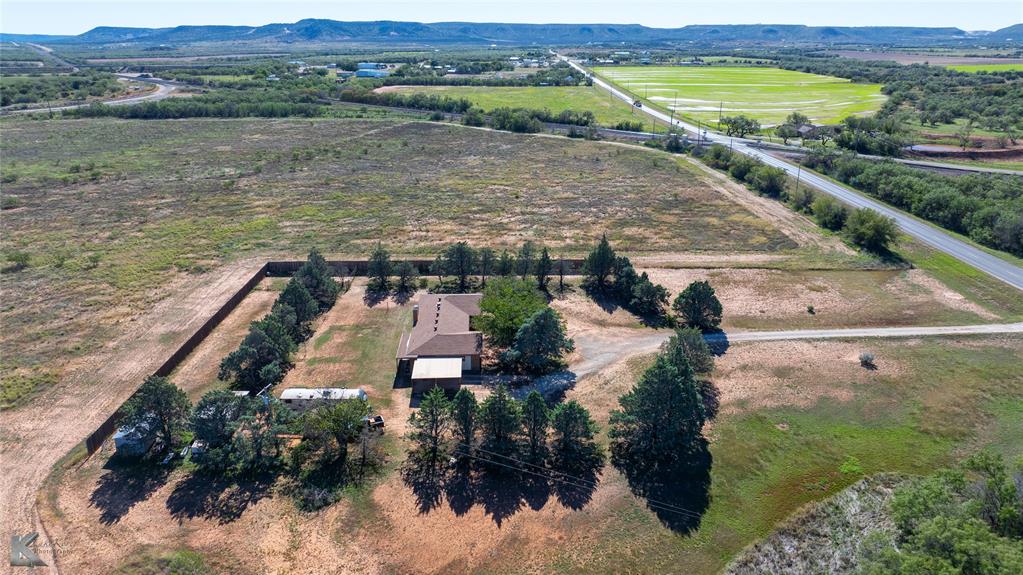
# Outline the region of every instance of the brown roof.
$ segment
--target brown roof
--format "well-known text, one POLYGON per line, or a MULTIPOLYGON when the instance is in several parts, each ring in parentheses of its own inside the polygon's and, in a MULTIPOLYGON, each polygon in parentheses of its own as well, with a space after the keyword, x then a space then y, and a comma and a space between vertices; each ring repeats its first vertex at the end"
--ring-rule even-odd
POLYGON ((481 354, 483 338, 480 332, 470 330, 470 317, 480 314, 479 303, 483 294, 453 294, 443 295, 429 294, 421 297, 418 303, 419 309, 418 321, 408 336, 403 336, 399 346, 398 357, 441 356, 458 356, 481 354))

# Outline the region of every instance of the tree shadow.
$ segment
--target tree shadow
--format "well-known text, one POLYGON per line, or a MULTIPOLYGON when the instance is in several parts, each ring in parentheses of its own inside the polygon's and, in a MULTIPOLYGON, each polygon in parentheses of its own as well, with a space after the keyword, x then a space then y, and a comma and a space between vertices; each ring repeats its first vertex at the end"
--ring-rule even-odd
POLYGON ((704 408, 705 416, 707 420, 713 420, 718 413, 720 406, 720 390, 711 380, 701 379, 697 383, 699 392, 701 397, 704 408))
POLYGON ((275 477, 271 472, 242 478, 235 478, 196 472, 178 484, 168 498, 166 505, 172 516, 180 521, 186 519, 200 518, 217 520, 221 524, 229 523, 238 519, 248 507, 269 496, 275 477))
POLYGON ((721 330, 705 332, 703 336, 712 354, 718 357, 722 356, 726 353, 730 346, 730 343, 726 333, 721 330))
POLYGON ((397 289, 393 291, 392 300, 398 305, 403 305, 407 303, 412 297, 416 292, 415 287, 407 289, 397 289))
MULTIPOLYGON (((595 458, 592 463, 581 468, 556 470, 542 466, 532 467, 508 458, 509 467, 497 464, 490 465, 469 459, 462 459, 448 466, 443 456, 439 462, 431 462, 428 457, 412 454, 403 466, 401 476, 404 484, 413 491, 420 514, 426 514, 440 507, 445 499, 455 516, 463 516, 478 504, 499 528, 507 519, 526 507, 535 511, 543 509, 550 501, 553 493, 559 503, 574 510, 582 509, 591 499, 597 484, 601 459, 595 458)), ((496 460, 505 461, 499 456, 488 456, 496 460)))
POLYGON ((688 534, 697 530, 710 502, 710 472, 712 464, 712 457, 705 439, 701 438, 679 462, 665 464, 633 456, 613 457, 613 465, 626 476, 630 488, 634 495, 646 500, 647 507, 655 514, 664 526, 677 533, 688 534))
POLYGON ((165 484, 173 468, 168 465, 162 465, 146 460, 135 462, 115 455, 103 466, 107 471, 98 479, 96 487, 90 496, 90 504, 101 510, 100 521, 105 525, 110 525, 118 522, 137 504, 147 499, 165 484))
POLYGON ((553 467, 555 471, 553 485, 554 493, 559 503, 564 506, 577 511, 585 507, 591 500, 600 478, 600 473, 603 468, 605 459, 602 452, 592 447, 590 452, 574 458, 572 462, 562 462, 556 461, 553 467))
POLYGON ((371 308, 381 303, 389 297, 391 292, 388 286, 380 286, 375 282, 371 282, 367 287, 363 296, 363 302, 366 306, 371 308))
POLYGON ((410 455, 403 464, 400 471, 403 483, 410 488, 415 496, 418 510, 420 514, 426 514, 440 506, 444 493, 444 486, 447 470, 441 465, 442 461, 432 461, 428 458, 410 455))
POLYGON ((589 298, 601 309, 607 313, 611 314, 621 307, 617 298, 614 293, 608 290, 600 290, 591 285, 586 285, 582 288, 589 298))

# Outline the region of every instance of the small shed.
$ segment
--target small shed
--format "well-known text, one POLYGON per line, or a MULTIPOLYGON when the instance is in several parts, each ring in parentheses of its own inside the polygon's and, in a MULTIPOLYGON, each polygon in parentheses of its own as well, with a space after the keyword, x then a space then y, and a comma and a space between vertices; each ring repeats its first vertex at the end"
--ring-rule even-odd
POLYGON ((349 389, 343 388, 290 388, 283 391, 279 399, 295 412, 300 413, 339 401, 358 399, 359 400, 367 400, 369 396, 360 388, 349 389))

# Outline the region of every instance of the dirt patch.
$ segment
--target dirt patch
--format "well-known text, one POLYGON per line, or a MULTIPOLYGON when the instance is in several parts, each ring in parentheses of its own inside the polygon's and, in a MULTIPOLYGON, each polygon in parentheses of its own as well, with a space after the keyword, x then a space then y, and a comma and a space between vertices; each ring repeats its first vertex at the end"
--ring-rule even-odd
POLYGON ((875 385, 903 374, 903 367, 897 362, 880 357, 876 361, 876 369, 864 369, 859 362, 859 354, 870 348, 870 343, 787 341, 778 342, 745 343, 732 346, 717 361, 712 379, 720 390, 721 414, 735 413, 782 406, 808 407, 823 399, 842 401, 852 401, 857 386, 875 385), (821 376, 822 365, 828 366, 826 378, 821 376))
POLYGON ((886 290, 896 295, 919 299, 922 290, 941 305, 954 309, 973 313, 987 320, 996 320, 1000 317, 992 313, 949 288, 922 270, 913 269, 905 272, 883 286, 886 290))
POLYGON ((188 393, 191 401, 195 402, 207 391, 218 382, 219 365, 222 359, 235 350, 248 333, 250 323, 259 319, 269 313, 278 295, 277 291, 268 289, 271 279, 264 279, 212 333, 194 350, 171 376, 171 380, 180 388, 188 393))

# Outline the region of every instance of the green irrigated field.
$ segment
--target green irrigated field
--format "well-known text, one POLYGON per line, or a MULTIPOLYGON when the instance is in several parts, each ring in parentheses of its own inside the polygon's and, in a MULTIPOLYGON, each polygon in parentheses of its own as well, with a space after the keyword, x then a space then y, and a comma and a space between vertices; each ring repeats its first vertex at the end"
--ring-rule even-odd
POLYGON ((396 89, 402 92, 421 92, 445 95, 454 98, 466 98, 481 108, 488 111, 500 107, 548 109, 556 113, 566 110, 583 111, 592 111, 600 125, 612 127, 621 121, 634 122, 643 122, 649 130, 651 118, 618 99, 611 98, 608 92, 596 88, 583 86, 571 87, 478 87, 456 86, 404 86, 396 89))
POLYGON ((885 100, 878 84, 856 84, 844 79, 772 68, 709 66, 705 67, 598 67, 593 70, 610 81, 655 105, 668 110, 673 109, 686 118, 716 123, 720 115, 726 116, 742 114, 754 117, 766 126, 780 124, 791 111, 800 111, 818 123, 834 123, 847 116, 877 111, 885 100))
POLYGON ((951 65, 947 67, 953 70, 965 72, 996 72, 1019 71, 1023 71, 1023 63, 1007 63, 1003 64, 969 64, 951 65))

